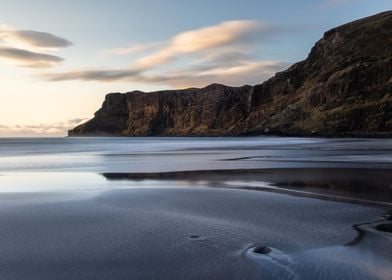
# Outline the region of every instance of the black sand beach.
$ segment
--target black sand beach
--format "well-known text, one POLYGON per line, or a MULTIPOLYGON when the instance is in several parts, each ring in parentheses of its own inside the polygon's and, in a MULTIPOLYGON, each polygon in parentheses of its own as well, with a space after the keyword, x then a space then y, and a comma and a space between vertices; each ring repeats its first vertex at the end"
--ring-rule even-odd
MULTIPOLYGON (((361 226, 361 233, 352 225, 383 219, 384 210, 372 207, 271 193, 228 189, 193 188, 185 189, 161 189, 129 189, 106 191, 87 198, 77 194, 66 201, 56 201, 56 197, 30 202, 28 194, 8 195, 7 200, 25 200, 22 204, 1 206, 0 218, 0 240, 1 244, 0 275, 2 279, 317 279, 334 279, 338 273, 340 279, 388 279, 392 273, 391 235, 378 231, 367 225, 361 226), (267 246, 272 251, 264 255, 255 253, 251 249, 258 245, 267 246), (365 235, 359 241, 359 235, 365 235)), ((43 198, 50 195, 43 193, 43 198)))
POLYGON ((84 140, 73 140, 73 150, 62 150, 61 140, 32 140, 28 145, 14 141, 0 159, 0 279, 241 279, 389 279, 392 274, 391 193, 391 140, 347 140, 297 139, 281 141, 259 138, 244 139, 233 142, 181 139, 177 148, 160 143, 161 150, 157 152, 154 141, 142 148, 143 143, 121 139, 104 141, 100 139, 86 147, 84 140), (26 156, 28 149, 42 145, 49 151, 26 156), (158 173, 154 162, 162 161, 162 157, 168 160, 158 173), (121 149, 117 155, 112 149, 114 140, 121 149), (70 171, 69 166, 78 166, 79 172, 70 171), (224 147, 228 148, 226 152, 218 153, 224 147), (14 166, 14 172, 10 172, 9 166, 14 166), (186 158, 189 165, 182 165, 186 158))

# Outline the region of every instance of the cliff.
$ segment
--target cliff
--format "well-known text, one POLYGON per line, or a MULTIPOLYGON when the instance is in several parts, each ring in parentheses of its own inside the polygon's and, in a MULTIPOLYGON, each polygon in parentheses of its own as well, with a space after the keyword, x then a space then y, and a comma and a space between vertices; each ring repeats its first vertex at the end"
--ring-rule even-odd
POLYGON ((203 135, 219 136, 259 134, 341 136, 349 135, 366 136, 392 136, 392 10, 343 25, 328 31, 324 35, 314 46, 305 60, 295 64, 285 71, 277 73, 274 77, 259 85, 253 86, 231 87, 215 84, 199 89, 170 90, 147 93, 139 91, 124 93, 111 93, 107 95, 101 108, 95 114, 94 118, 69 131, 70 136, 106 135, 129 136, 180 136, 203 135))

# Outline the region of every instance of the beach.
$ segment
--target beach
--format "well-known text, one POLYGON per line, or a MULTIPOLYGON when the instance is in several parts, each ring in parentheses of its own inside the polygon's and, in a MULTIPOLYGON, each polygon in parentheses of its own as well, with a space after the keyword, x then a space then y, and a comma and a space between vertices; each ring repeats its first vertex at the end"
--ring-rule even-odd
POLYGON ((253 137, 238 139, 193 139, 129 140, 125 138, 102 140, 42 139, 22 142, 8 139, 0 158, 0 279, 388 279, 392 273, 392 236, 389 230, 391 209, 391 141, 386 139, 294 139, 253 137))

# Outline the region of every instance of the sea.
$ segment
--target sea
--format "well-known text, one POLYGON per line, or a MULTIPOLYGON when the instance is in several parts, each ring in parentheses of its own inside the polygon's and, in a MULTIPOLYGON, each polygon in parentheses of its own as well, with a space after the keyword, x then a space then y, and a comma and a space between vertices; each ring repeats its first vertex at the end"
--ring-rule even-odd
POLYGON ((69 189, 100 188, 113 188, 119 185, 133 187, 166 186, 167 182, 172 185, 191 185, 201 184, 218 185, 217 181, 226 185, 240 185, 253 188, 270 186, 291 188, 291 190, 307 188, 322 189, 322 191, 343 192, 347 195, 354 196, 364 192, 363 196, 378 197, 392 200, 392 195, 385 194, 385 190, 389 190, 392 165, 392 139, 352 138, 303 138, 269 137, 138 137, 131 138, 123 137, 60 137, 58 138, 0 138, 0 176, 0 192, 12 191, 69 189), (21 180, 24 176, 29 179, 21 180))

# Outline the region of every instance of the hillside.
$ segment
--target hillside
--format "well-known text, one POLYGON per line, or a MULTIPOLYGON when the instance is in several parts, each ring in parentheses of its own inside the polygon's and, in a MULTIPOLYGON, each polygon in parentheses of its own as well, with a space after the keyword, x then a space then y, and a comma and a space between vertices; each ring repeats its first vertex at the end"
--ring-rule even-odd
POLYGON ((150 92, 135 91, 124 93, 111 93, 107 95, 102 106, 95 114, 94 118, 69 131, 69 136, 100 136, 105 135, 126 136, 218 136, 270 134, 304 136, 316 135, 323 136, 392 136, 392 10, 349 23, 330 30, 314 45, 306 59, 293 65, 285 71, 277 73, 270 79, 261 84, 253 86, 231 87, 215 84, 200 89, 196 88, 150 92))

